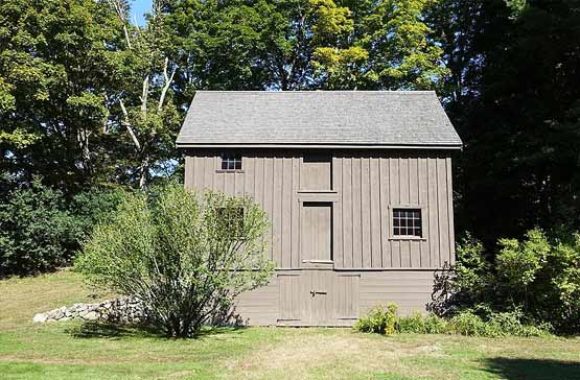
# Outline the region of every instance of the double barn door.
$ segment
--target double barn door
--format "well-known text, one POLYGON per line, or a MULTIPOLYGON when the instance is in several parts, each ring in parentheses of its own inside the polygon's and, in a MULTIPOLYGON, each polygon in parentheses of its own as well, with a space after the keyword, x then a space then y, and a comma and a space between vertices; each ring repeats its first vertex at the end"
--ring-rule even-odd
POLYGON ((335 272, 330 270, 320 270, 313 269, 286 273, 277 273, 280 295, 280 308, 278 324, 282 325, 303 326, 342 326, 351 325, 358 315, 359 299, 359 290, 360 274, 355 274, 335 272))

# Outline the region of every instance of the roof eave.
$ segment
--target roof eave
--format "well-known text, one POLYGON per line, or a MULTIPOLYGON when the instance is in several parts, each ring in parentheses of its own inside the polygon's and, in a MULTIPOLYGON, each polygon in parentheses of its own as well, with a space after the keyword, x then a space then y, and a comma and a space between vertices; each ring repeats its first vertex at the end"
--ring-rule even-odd
POLYGON ((249 149, 332 149, 371 149, 378 150, 401 149, 442 150, 461 150, 463 147, 462 143, 448 143, 426 144, 278 144, 274 143, 268 144, 255 144, 249 143, 245 144, 235 143, 189 143, 177 142, 177 147, 181 149, 194 148, 235 148, 240 149, 244 148, 249 149))

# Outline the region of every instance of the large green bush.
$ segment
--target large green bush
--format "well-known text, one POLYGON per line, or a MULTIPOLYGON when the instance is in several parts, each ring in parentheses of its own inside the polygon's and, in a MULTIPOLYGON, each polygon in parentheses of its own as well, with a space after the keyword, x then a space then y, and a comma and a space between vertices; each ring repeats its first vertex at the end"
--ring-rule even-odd
POLYGON ((0 199, 0 278, 15 275, 32 275, 53 270, 59 267, 69 265, 75 254, 81 247, 96 222, 117 206, 118 198, 115 191, 94 191, 80 193, 68 200, 62 192, 41 185, 40 180, 35 180, 29 187, 11 190, 0 199))
POLYGON ((74 223, 73 218, 67 210, 61 192, 42 187, 39 183, 35 183, 31 188, 12 191, 0 205, 0 277, 5 277, 11 275, 26 275, 49 271, 68 262, 72 253, 68 248, 74 244, 76 237, 71 232, 71 227, 74 223))
POLYGON ((557 333, 580 333, 580 237, 579 233, 564 235, 550 239, 541 231, 536 229, 528 232, 523 240, 509 239, 499 239, 497 253, 486 252, 481 244, 472 238, 464 239, 457 250, 457 263, 447 275, 438 275, 434 289, 441 294, 435 295, 431 309, 441 315, 452 315, 467 309, 472 309, 485 320, 492 313, 517 313, 519 319, 525 322, 542 326, 551 325, 557 333))
POLYGON ((250 198, 239 198, 211 192, 203 194, 191 193, 176 185, 170 185, 165 189, 151 196, 141 193, 128 193, 124 195, 118 210, 111 219, 98 225, 83 252, 76 260, 76 269, 85 274, 91 283, 140 299, 148 310, 151 325, 169 336, 184 337, 195 335, 205 323, 211 323, 224 312, 230 310, 234 299, 240 293, 268 283, 272 274, 273 264, 265 255, 265 245, 262 236, 267 226, 266 214, 250 198))

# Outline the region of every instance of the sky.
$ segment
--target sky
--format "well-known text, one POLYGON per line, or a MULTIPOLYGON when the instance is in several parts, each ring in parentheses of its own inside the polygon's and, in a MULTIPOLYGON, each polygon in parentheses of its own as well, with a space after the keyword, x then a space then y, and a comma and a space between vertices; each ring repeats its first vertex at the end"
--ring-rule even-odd
POLYGON ((144 14, 151 10, 152 0, 132 0, 131 5, 132 12, 131 21, 135 23, 135 22, 139 25, 145 25, 145 19, 144 14))

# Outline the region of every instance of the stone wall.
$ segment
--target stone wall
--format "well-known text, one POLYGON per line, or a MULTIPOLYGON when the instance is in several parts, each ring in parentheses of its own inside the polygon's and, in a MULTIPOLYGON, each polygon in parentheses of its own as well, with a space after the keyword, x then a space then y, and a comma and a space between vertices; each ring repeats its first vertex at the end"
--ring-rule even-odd
POLYGON ((86 321, 95 321, 108 322, 122 324, 137 324, 146 321, 146 313, 142 305, 138 300, 128 297, 123 297, 94 304, 75 304, 69 307, 65 306, 42 313, 35 314, 32 322, 39 323, 43 323, 61 321, 65 321, 73 319, 78 319, 86 321))

